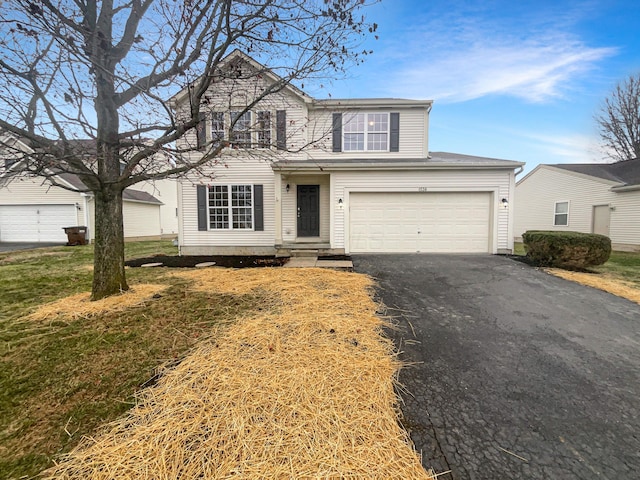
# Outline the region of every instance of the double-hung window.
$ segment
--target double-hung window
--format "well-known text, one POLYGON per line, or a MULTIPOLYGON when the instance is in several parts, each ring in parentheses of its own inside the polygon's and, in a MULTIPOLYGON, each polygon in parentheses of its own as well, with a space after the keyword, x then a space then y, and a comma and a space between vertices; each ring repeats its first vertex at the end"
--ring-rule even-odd
POLYGON ((253 189, 252 185, 214 185, 209 187, 208 193, 209 211, 209 225, 210 229, 247 230, 253 229, 253 189))
POLYGON ((242 115, 240 111, 231 111, 230 116, 232 127, 230 142, 232 146, 243 148, 251 148, 251 139, 252 135, 251 128, 252 118, 251 111, 243 112, 242 115))
POLYGON ((343 151, 389 151, 389 113, 357 113, 344 116, 343 133, 343 151))
POLYGON ((257 123, 256 127, 257 135, 257 148, 270 148, 271 144, 271 111, 257 111, 257 123))
POLYGON ((211 123, 211 137, 214 144, 216 144, 225 138, 225 131, 224 112, 212 112, 211 123))
POLYGON ((561 202, 556 202, 554 209, 554 226, 568 226, 569 202, 565 201, 561 202))

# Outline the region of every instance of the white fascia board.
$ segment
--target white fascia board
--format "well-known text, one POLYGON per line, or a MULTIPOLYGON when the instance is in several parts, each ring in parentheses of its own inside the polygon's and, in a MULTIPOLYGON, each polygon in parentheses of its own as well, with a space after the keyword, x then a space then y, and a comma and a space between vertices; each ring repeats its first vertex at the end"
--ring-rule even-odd
POLYGON ((611 189, 612 192, 627 192, 631 191, 640 190, 640 185, 624 185, 620 186, 613 186, 611 189))
POLYGON ((323 108, 343 109, 390 108, 423 108, 430 109, 434 100, 419 100, 407 99, 385 98, 379 98, 361 99, 353 98, 351 99, 325 99, 313 101, 313 107, 318 109, 323 108))
POLYGON ((430 165, 426 165, 423 163, 404 163, 392 162, 381 164, 360 163, 340 164, 325 164, 310 162, 305 162, 305 165, 300 163, 285 165, 272 164, 272 170, 280 172, 319 172, 342 171, 356 170, 365 171, 395 170, 399 171, 424 170, 494 170, 499 169, 512 171, 522 165, 519 161, 513 165, 495 164, 469 164, 463 165, 456 163, 441 163, 430 165))

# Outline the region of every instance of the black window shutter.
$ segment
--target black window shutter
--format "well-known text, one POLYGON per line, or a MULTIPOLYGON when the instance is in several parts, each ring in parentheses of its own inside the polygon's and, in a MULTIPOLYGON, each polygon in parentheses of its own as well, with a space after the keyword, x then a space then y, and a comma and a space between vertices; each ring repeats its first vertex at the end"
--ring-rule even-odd
POLYGON ((199 112, 199 122, 196 127, 197 137, 197 145, 198 149, 204 148, 207 142, 206 139, 206 114, 203 112, 199 112))
POLYGON ((399 152, 399 112, 390 113, 390 152, 399 152))
POLYGON ((276 145, 278 150, 286 150, 286 110, 276 110, 276 145))
POLYGON ((253 185, 254 209, 254 231, 264 231, 264 214, 263 191, 263 185, 253 185))
POLYGON ((333 138, 333 152, 342 152, 342 142, 341 144, 342 136, 342 113, 333 113, 333 124, 332 128, 333 138))
POLYGON ((204 231, 208 230, 207 219, 207 202, 208 198, 207 191, 207 186, 203 185, 198 185, 197 187, 198 227, 198 231, 204 231))

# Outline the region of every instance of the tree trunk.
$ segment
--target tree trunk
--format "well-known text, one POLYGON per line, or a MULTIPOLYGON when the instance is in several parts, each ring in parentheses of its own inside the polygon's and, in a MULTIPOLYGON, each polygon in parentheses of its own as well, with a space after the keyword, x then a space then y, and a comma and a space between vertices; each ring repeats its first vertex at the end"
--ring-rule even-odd
POLYGON ((128 290, 128 286, 126 282, 124 264, 124 239, 122 205, 122 191, 117 190, 113 192, 105 191, 95 192, 95 234, 94 257, 94 270, 91 300, 97 300, 128 290))

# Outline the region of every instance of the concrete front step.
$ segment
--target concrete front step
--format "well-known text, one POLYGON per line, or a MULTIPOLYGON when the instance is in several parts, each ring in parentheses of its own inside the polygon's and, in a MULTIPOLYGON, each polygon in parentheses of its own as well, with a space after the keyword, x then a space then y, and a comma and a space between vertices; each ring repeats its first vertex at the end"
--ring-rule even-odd
POLYGON ((287 263, 282 266, 285 268, 330 268, 340 270, 353 271, 353 263, 349 260, 324 260, 321 258, 306 256, 292 256, 287 263))
POLYGON ((293 257, 318 257, 319 251, 317 250, 306 249, 304 250, 295 249, 290 251, 290 256, 293 257))

